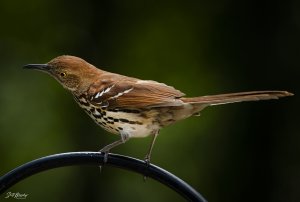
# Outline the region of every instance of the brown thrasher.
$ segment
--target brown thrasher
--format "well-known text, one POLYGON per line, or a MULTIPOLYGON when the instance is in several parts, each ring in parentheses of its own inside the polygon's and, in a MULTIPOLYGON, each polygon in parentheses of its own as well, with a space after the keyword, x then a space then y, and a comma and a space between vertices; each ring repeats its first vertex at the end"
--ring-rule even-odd
POLYGON ((186 98, 184 93, 172 87, 165 84, 150 80, 142 80, 108 72, 99 69, 80 58, 66 55, 57 57, 46 64, 28 64, 23 68, 40 70, 49 74, 57 80, 61 85, 72 93, 76 101, 88 114, 96 123, 109 132, 120 135, 120 139, 104 147, 100 151, 105 153, 106 158, 110 149, 125 142, 129 139, 135 137, 145 137, 149 135, 153 135, 153 139, 145 160, 149 163, 153 146, 160 129, 181 120, 197 114, 206 107, 216 105, 246 101, 252 101, 274 99, 287 96, 292 96, 293 94, 286 91, 256 91, 214 95, 186 98))

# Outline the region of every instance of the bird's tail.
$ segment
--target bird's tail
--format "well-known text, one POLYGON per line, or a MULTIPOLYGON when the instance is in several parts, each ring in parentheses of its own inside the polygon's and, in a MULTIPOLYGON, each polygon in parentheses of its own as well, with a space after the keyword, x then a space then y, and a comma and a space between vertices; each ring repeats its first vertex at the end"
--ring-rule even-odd
POLYGON ((209 106, 231 103, 249 101, 267 100, 272 99, 278 99, 282 97, 290 96, 294 95, 292 93, 285 91, 251 91, 249 92, 245 92, 233 93, 214 95, 203 96, 190 98, 181 98, 181 100, 185 103, 191 104, 195 107, 194 111, 195 113, 200 111, 206 107, 209 106))
MULTIPOLYGON (((175 122, 189 117, 195 115, 200 115, 199 112, 208 106, 218 105, 230 103, 249 101, 267 100, 272 99, 276 99, 288 96, 292 96, 293 94, 286 91, 252 91, 248 92, 232 93, 226 94, 212 95, 204 96, 189 98, 179 98, 184 102, 184 106, 175 107, 173 111, 166 113, 161 113, 165 115, 160 117, 160 121, 164 127, 175 122)), ((159 110, 169 110, 169 108, 163 108, 159 110)))

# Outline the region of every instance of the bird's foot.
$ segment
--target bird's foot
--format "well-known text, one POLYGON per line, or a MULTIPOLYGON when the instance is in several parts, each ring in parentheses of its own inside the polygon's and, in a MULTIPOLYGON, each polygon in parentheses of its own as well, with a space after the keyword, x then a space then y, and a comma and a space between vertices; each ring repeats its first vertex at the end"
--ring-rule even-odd
MULTIPOLYGON (((147 169, 148 169, 148 168, 150 164, 150 157, 151 156, 147 155, 146 156, 144 159, 147 169)), ((143 179, 145 183, 147 179, 147 175, 143 175, 143 179)))
POLYGON ((103 162, 104 164, 107 163, 109 150, 103 151, 105 150, 101 150, 98 152, 104 153, 104 157, 103 162))
MULTIPOLYGON (((103 165, 107 163, 109 150, 105 150, 105 148, 102 149, 98 151, 101 153, 104 153, 103 164, 103 165)), ((100 174, 102 171, 102 165, 99 166, 100 170, 100 174)))
POLYGON ((147 166, 148 168, 150 164, 150 158, 147 154, 146 157, 144 159, 145 163, 147 166))

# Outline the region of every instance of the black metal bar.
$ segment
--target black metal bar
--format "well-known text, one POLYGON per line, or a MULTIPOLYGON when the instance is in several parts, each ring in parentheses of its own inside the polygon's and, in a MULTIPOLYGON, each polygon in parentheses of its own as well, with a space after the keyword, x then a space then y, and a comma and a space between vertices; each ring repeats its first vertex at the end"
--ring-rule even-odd
MULTIPOLYGON (((40 158, 27 163, 20 166, 0 177, 0 194, 4 193, 5 191, 18 182, 30 176, 43 171, 55 168, 67 166, 86 164, 91 165, 104 165, 104 154, 97 152, 72 152, 68 153, 64 153, 52 155, 40 158)), ((188 200, 191 201, 197 201, 202 202, 207 201, 198 192, 185 182, 179 178, 165 170, 159 167, 152 164, 148 165, 143 161, 130 157, 114 154, 108 154, 108 158, 105 164, 106 165, 117 167, 123 169, 125 169, 142 174, 143 175, 154 179, 164 184, 172 189, 188 200)))

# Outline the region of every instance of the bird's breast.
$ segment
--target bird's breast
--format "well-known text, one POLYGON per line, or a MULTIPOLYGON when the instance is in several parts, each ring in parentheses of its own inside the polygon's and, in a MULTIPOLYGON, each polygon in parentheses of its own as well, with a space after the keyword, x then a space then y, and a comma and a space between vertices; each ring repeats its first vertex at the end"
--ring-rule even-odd
POLYGON ((156 115, 155 111, 148 110, 134 109, 120 109, 116 108, 112 109, 106 107, 96 106, 91 103, 87 101, 87 99, 83 97, 78 98, 74 97, 76 101, 97 124, 107 131, 114 134, 119 134, 123 132, 127 133, 131 137, 145 137, 152 134, 160 128, 160 124, 155 120, 156 115))

